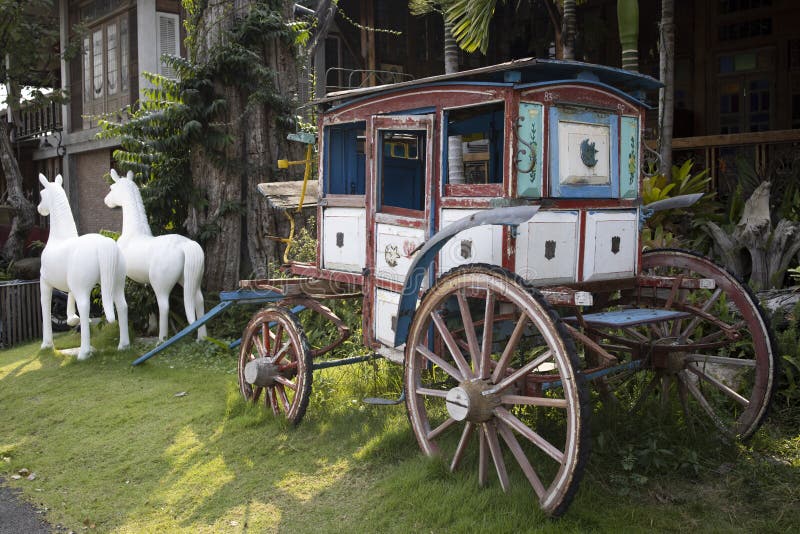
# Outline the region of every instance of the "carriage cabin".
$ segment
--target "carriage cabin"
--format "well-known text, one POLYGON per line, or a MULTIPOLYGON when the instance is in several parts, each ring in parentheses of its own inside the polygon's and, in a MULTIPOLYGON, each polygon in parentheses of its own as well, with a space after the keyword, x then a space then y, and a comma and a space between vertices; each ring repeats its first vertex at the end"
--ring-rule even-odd
POLYGON ((318 222, 318 259, 315 268, 295 266, 296 273, 360 284, 365 296, 364 337, 372 346, 393 346, 398 302, 413 254, 422 243, 452 222, 487 208, 532 204, 542 207, 530 221, 517 227, 481 226, 460 232, 442 249, 428 274, 435 276, 468 262, 501 265, 536 285, 577 285, 635 276, 639 262, 640 174, 644 93, 661 85, 652 77, 608 67, 575 62, 527 59, 490 67, 396 84, 332 94, 316 103, 321 108, 318 222))

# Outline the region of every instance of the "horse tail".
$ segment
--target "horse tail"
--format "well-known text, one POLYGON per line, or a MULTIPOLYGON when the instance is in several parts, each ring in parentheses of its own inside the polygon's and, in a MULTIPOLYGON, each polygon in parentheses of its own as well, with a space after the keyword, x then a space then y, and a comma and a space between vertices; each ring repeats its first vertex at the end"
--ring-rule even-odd
POLYGON ((119 279, 120 259, 121 254, 117 245, 112 239, 107 238, 108 241, 103 243, 103 246, 98 249, 99 256, 98 256, 100 271, 101 299, 105 315, 108 322, 112 323, 116 321, 114 305, 114 297, 117 284, 119 279))
POLYGON ((196 292, 200 291, 200 288, 204 271, 204 251, 196 241, 188 240, 181 246, 184 254, 184 270, 183 274, 184 286, 187 294, 194 296, 196 292))

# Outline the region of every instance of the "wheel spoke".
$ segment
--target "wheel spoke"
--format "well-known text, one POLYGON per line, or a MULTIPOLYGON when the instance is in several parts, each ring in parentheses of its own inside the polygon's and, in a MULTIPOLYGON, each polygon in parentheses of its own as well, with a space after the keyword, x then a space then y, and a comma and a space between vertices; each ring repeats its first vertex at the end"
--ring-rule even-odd
POLYGON ((687 389, 709 416, 713 420, 719 424, 721 424, 722 420, 716 413, 708 401, 696 385, 684 375, 685 371, 676 375, 685 385, 687 389))
MULTIPOLYGON (((275 353, 277 353, 272 356, 274 356, 273 361, 277 360, 277 355, 278 347, 282 341, 283 333, 283 325, 279 323, 276 329, 274 341, 276 341, 273 344, 275 353)), ((290 342, 287 342, 287 346, 288 344, 290 342)))
POLYGON ((463 355, 451 333, 445 324, 438 312, 435 311, 430 313, 436 327, 449 350, 460 372, 461 376, 465 379, 473 376, 468 364, 464 358, 463 355))
POLYGON ((291 340, 289 340, 278 350, 277 350, 272 363, 276 364, 280 362, 284 358, 286 351, 290 348, 291 344, 291 340))
POLYGON ((260 386, 256 386, 251 390, 253 391, 252 400, 253 403, 257 403, 264 388, 260 386))
POLYGON ((497 427, 500 434, 528 480, 539 498, 542 499, 546 491, 543 484, 530 463, 513 433, 504 421, 498 421, 497 427))
POLYGON ((288 414, 290 410, 290 403, 288 398, 284 387, 280 384, 275 387, 278 394, 278 396, 282 404, 285 413, 288 414))
POLYGON ((706 381, 718 389, 723 393, 744 407, 748 407, 750 403, 749 400, 740 395, 740 394, 719 380, 707 374, 695 365, 690 364, 685 367, 695 375, 706 381))
POLYGON ((503 395, 500 399, 501 404, 524 405, 529 405, 547 407, 562 408, 566 409, 568 407, 568 403, 566 399, 561 399, 546 397, 537 397, 517 395, 503 395))
POLYGON ((518 320, 505 348, 491 376, 491 381, 495 383, 498 381, 504 372, 523 334, 528 319, 527 315, 522 314, 518 320))
POLYGON ((472 422, 466 422, 452 460, 450 466, 451 473, 457 469, 462 459, 468 445, 474 426, 472 422))
MULTIPOLYGON (((695 329, 702 319, 700 315, 695 315, 684 330, 680 333, 680 339, 687 339, 687 336, 695 329)), ((704 304, 701 309, 704 312, 708 312, 713 304, 717 301, 722 292, 721 288, 717 287, 714 292, 704 304)))
POLYGON ((253 337, 253 346, 255 347, 259 357, 268 357, 267 349, 264 345, 262 340, 257 337, 253 337))
POLYGON ((497 432, 493 423, 492 422, 488 422, 483 425, 483 430, 485 434, 491 454, 498 476, 502 490, 506 493, 509 489, 509 482, 507 473, 497 435, 497 432))
POLYGON ((273 379, 277 382, 295 391, 297 390, 297 384, 286 378, 280 375, 278 375, 273 379))
POLYGON ((420 344, 416 346, 416 351, 426 358, 432 363, 440 367, 442 370, 453 378, 459 381, 463 380, 464 376, 458 370, 428 349, 420 344))
POLYGON ((272 333, 270 330, 267 322, 265 322, 261 325, 262 333, 261 338, 265 353, 262 355, 267 358, 271 352, 271 339, 272 333))
POLYGON ((489 369, 489 362, 492 351, 494 316, 495 297, 494 293, 487 289, 486 301, 483 326, 483 332, 481 353, 480 362, 477 371, 478 375, 481 379, 485 379, 488 375, 489 369))
POLYGON ((564 453, 559 450, 541 436, 527 426, 515 416, 502 407, 498 407, 494 409, 495 415, 527 439, 544 451, 548 455, 559 463, 563 463, 564 459, 564 453))
POLYGON ((273 412, 276 416, 280 414, 280 412, 275 392, 273 387, 266 388, 267 396, 265 400, 271 408, 273 412))
POLYGON ((480 351, 475 330, 474 324, 466 297, 463 289, 459 289, 456 294, 463 323, 465 334, 467 338, 471 360, 474 364, 479 361, 480 355, 480 351))
POLYGON ((547 350, 541 355, 508 376, 491 388, 483 392, 483 395, 489 395, 498 393, 511 386, 516 381, 535 369, 547 360, 552 357, 553 354, 551 350, 547 350))
POLYGON ((436 428, 430 431, 427 435, 428 439, 432 440, 439 436, 443 432, 457 422, 453 418, 448 418, 441 424, 436 428))

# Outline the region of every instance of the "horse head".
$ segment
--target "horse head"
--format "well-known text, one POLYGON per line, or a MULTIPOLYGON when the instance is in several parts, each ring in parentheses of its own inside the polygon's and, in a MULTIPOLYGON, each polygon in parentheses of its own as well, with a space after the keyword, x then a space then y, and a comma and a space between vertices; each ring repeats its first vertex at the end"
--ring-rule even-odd
POLYGON ((45 176, 40 173, 39 176, 39 180, 44 188, 40 191, 41 200, 37 207, 38 212, 43 216, 48 216, 53 208, 56 197, 59 193, 64 196, 63 186, 63 179, 60 174, 56 176, 54 182, 49 182, 45 176))
POLYGON ((125 177, 121 177, 115 169, 111 169, 110 173, 113 183, 111 184, 109 193, 105 197, 104 201, 107 207, 112 208, 123 207, 132 200, 131 189, 139 189, 133 180, 134 174, 130 170, 125 177))

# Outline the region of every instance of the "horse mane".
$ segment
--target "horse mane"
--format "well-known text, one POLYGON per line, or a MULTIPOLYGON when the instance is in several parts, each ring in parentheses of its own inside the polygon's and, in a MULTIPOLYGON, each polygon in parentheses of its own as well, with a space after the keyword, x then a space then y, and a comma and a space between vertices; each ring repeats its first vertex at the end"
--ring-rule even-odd
POLYGON ((57 228, 57 232, 61 238, 78 237, 78 231, 68 198, 64 189, 56 184, 52 184, 47 188, 50 194, 52 204, 50 207, 51 216, 50 217, 50 232, 53 233, 53 228, 57 228), (57 220, 57 226, 53 223, 57 220))
POLYGON ((130 208, 134 217, 131 219, 134 223, 136 232, 143 235, 152 236, 152 232, 148 221, 141 194, 137 185, 134 181, 127 178, 122 178, 117 182, 125 185, 130 202, 130 208))

